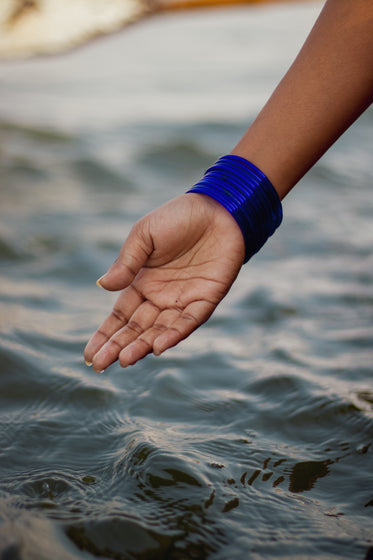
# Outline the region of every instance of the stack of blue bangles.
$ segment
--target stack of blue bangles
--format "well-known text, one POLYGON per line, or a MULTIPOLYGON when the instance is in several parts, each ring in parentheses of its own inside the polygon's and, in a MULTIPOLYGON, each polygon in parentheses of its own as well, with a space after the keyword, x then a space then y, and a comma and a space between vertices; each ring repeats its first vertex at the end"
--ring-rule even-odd
POLYGON ((224 155, 208 169, 202 179, 191 188, 187 193, 199 193, 207 195, 219 202, 231 214, 238 224, 243 234, 246 249, 245 258, 245 263, 260 249, 280 224, 282 220, 282 206, 278 194, 269 180, 257 167, 242 157, 234 155, 224 155))

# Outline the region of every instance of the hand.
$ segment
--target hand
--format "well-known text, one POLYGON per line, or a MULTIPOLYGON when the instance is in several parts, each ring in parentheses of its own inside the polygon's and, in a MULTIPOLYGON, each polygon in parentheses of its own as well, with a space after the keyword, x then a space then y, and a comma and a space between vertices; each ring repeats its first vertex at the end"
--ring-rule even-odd
POLYGON ((235 220, 218 202, 205 195, 189 193, 172 200, 138 221, 132 229, 115 262, 98 282, 101 287, 111 291, 122 290, 111 313, 89 341, 84 352, 86 363, 93 363, 94 371, 101 372, 118 358, 122 368, 133 364, 151 352, 157 355, 181 341, 208 319, 218 304, 227 293, 239 271, 244 259, 245 250, 243 236, 235 220))

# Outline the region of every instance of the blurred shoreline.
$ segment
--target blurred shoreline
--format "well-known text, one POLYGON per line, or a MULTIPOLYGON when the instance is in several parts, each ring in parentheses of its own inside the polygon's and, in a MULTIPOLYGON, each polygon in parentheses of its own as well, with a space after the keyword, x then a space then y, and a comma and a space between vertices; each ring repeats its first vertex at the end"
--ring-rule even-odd
POLYGON ((145 19, 141 25, 132 25, 123 32, 113 33, 57 56, 41 56, 26 60, 0 61, 0 117, 3 122, 67 132, 127 128, 130 124, 169 123, 198 123, 202 122, 247 124, 259 110, 287 69, 321 9, 321 2, 262 4, 252 6, 235 6, 212 10, 162 13, 145 19), (222 83, 223 68, 225 78, 222 83))
MULTIPOLYGON (((140 20, 154 13, 166 11, 185 10, 236 5, 274 3, 283 0, 68 0, 64 2, 57 0, 3 0, 0 6, 0 59, 26 58, 40 55, 57 54, 76 47, 100 36, 118 31, 127 25, 140 20)), ((289 0, 301 2, 310 0, 289 0)))

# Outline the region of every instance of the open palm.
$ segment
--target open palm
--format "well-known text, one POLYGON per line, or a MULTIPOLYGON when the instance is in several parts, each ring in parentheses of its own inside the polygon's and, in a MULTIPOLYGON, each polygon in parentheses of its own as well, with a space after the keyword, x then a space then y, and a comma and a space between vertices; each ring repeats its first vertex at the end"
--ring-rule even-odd
POLYGON ((227 293, 238 273, 244 258, 244 241, 240 230, 234 219, 219 203, 204 195, 190 193, 176 198, 144 217, 133 227, 129 236, 123 245, 117 260, 99 282, 102 287, 111 291, 121 290, 112 311, 90 340, 85 350, 85 360, 92 364, 96 371, 102 371, 118 358, 122 367, 133 364, 151 352, 158 355, 186 337, 209 318, 217 305, 227 293))

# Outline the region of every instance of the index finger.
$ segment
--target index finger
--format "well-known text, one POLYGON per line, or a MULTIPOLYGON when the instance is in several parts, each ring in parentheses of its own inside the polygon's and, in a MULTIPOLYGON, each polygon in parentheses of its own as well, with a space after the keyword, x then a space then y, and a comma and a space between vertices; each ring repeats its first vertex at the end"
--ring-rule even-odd
POLYGON ((84 358, 88 366, 92 364, 94 356, 111 337, 119 330, 128 323, 130 318, 138 307, 143 303, 144 299, 139 292, 131 286, 122 291, 118 297, 110 314, 93 335, 88 342, 84 351, 84 358))

